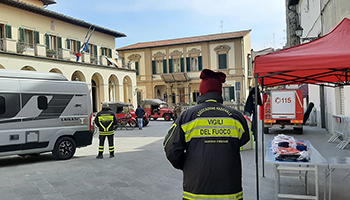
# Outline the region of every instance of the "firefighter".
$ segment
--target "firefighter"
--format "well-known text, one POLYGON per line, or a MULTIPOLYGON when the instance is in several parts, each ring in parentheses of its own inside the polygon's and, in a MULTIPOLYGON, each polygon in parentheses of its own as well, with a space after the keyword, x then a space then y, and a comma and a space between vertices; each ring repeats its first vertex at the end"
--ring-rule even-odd
POLYGON ((110 109, 108 103, 103 101, 102 106, 102 111, 98 112, 95 118, 95 124, 98 126, 99 130, 99 150, 98 154, 96 158, 98 158, 103 159, 104 143, 106 137, 108 138, 110 157, 111 158, 115 157, 114 156, 114 130, 117 126, 117 119, 115 113, 110 109))
POLYGON ((163 143, 166 156, 175 169, 183 170, 183 199, 204 199, 229 200, 243 199, 242 178, 242 171, 240 153, 240 147, 249 142, 249 131, 246 120, 242 114, 235 109, 222 105, 223 101, 222 94, 222 83, 225 83, 226 75, 221 72, 215 72, 205 68, 200 75, 201 80, 199 91, 201 95, 198 99, 197 106, 185 110, 182 114, 171 127, 166 136, 163 143))

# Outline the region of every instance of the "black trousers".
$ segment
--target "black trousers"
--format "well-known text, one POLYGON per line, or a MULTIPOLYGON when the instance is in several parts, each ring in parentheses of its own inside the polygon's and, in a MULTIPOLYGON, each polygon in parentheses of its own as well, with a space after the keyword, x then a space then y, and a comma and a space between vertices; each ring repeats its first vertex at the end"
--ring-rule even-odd
POLYGON ((108 139, 109 147, 109 151, 110 153, 114 153, 114 135, 99 135, 99 153, 103 153, 104 149, 105 138, 107 137, 108 139))

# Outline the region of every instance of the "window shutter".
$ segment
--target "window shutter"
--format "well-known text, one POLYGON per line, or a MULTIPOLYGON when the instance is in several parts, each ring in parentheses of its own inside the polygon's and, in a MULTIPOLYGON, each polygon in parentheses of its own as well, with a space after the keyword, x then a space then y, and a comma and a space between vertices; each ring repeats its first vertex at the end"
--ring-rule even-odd
POLYGON ((112 58, 112 49, 108 49, 108 53, 110 58, 112 58))
POLYGON ((153 59, 152 64, 152 74, 156 74, 156 63, 153 59))
POLYGON ((62 48, 62 38, 58 36, 57 39, 57 48, 60 49, 62 48))
POLYGON ((38 31, 34 31, 34 44, 36 44, 40 43, 39 38, 39 32, 38 31))
POLYGON ((219 69, 227 69, 227 63, 226 54, 220 54, 219 57, 219 69))
POLYGON ((164 74, 167 73, 167 61, 165 58, 163 61, 163 72, 164 74))
POLYGON ((173 60, 171 59, 169 59, 169 73, 173 73, 173 60))
POLYGON ((180 61, 181 72, 184 72, 184 58, 181 58, 180 61))
POLYGON ((45 40, 47 49, 48 48, 50 48, 50 44, 49 35, 47 34, 45 34, 45 40))
POLYGON ((10 38, 11 40, 12 36, 12 26, 10 25, 5 25, 6 38, 10 38))
POLYGON ((190 72, 191 70, 191 68, 190 57, 187 57, 186 60, 186 64, 187 72, 190 72))
POLYGON ((202 71, 203 67, 202 66, 202 56, 199 56, 198 59, 198 67, 199 71, 202 71))
POLYGON ((79 41, 77 41, 77 50, 75 51, 80 52, 81 46, 81 42, 79 41))
POLYGON ((136 75, 138 76, 139 74, 139 63, 137 62, 135 62, 136 75))
POLYGON ((235 93, 234 86, 233 86, 229 88, 230 97, 230 101, 232 98, 235 102, 235 93))
POLYGON ((24 29, 23 28, 19 28, 20 36, 20 38, 18 39, 21 39, 24 43, 24 29))
POLYGON ((70 46, 70 39, 67 38, 66 40, 67 44, 67 49, 68 49, 72 48, 70 46))
POLYGON ((97 57, 97 45, 94 45, 94 53, 96 59, 97 57))

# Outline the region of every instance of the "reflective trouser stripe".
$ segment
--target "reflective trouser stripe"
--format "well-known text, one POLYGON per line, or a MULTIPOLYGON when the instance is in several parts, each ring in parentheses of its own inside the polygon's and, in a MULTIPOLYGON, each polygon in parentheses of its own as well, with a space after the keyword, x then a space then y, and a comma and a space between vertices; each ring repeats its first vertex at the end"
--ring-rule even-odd
POLYGON ((104 146, 99 146, 99 152, 103 152, 104 150, 104 146))
POLYGON ((195 194, 183 191, 183 198, 189 200, 224 200, 239 200, 243 198, 243 191, 240 192, 235 194, 216 195, 199 194, 195 194))
POLYGON ((114 152, 114 146, 110 147, 109 148, 109 152, 114 152))
POLYGON ((99 135, 113 135, 114 133, 114 131, 103 132, 101 131, 100 130, 99 135))

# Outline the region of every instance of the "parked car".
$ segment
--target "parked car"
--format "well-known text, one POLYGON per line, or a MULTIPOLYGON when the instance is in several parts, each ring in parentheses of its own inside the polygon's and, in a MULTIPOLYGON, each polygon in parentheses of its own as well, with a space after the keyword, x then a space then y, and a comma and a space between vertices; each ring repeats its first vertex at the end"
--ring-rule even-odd
POLYGON ((168 121, 174 118, 174 113, 173 109, 169 108, 167 103, 159 99, 146 99, 142 101, 141 105, 147 114, 149 114, 152 119, 156 120, 159 118, 164 118, 164 120, 168 121))
MULTIPOLYGON (((138 125, 137 118, 132 104, 128 104, 123 102, 119 102, 111 101, 112 102, 107 102, 112 110, 116 113, 116 115, 119 119, 124 118, 126 118, 127 121, 130 126, 135 127, 138 125)), ((143 118, 143 126, 147 126, 149 123, 149 115, 146 113, 143 118)))

